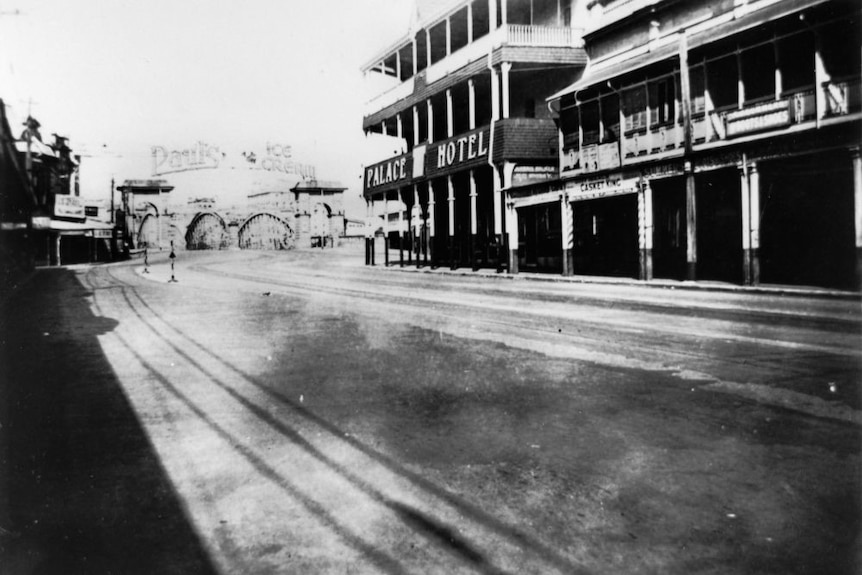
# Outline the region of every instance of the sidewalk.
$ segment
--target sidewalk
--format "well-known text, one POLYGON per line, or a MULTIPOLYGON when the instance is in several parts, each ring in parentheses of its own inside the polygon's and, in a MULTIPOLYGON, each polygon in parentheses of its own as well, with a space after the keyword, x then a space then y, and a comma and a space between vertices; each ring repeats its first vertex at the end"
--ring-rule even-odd
POLYGON ((833 289, 814 286, 798 286, 771 284, 763 284, 755 286, 747 286, 715 281, 692 281, 661 279, 646 281, 631 278, 619 277, 579 275, 567 276, 552 273, 530 272, 522 272, 511 274, 487 268, 475 270, 465 267, 450 269, 447 265, 434 268, 424 265, 417 268, 415 262, 409 265, 406 261, 402 266, 396 258, 391 258, 387 267, 381 262, 376 262, 374 267, 389 271, 399 271, 417 273, 429 273, 445 275, 478 277, 511 280, 625 286, 631 286, 662 289, 672 289, 759 294, 782 296, 829 298, 862 301, 862 292, 856 291, 833 289))

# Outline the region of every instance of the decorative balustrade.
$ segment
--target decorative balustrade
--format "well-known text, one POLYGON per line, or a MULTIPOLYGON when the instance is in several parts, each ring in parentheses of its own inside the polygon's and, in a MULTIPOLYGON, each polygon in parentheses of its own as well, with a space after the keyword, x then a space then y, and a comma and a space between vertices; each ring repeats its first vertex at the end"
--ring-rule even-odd
POLYGON ((572 47, 580 45, 582 31, 568 27, 535 26, 510 24, 506 29, 505 43, 512 46, 560 47, 572 47))

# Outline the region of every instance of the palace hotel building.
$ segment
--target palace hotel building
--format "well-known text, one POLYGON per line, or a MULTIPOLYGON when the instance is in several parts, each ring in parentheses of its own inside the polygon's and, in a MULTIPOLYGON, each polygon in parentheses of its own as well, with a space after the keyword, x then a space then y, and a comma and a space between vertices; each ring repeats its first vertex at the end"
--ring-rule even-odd
POLYGON ((520 269, 554 273, 656 279, 809 286, 859 290, 862 265, 862 160, 859 147, 862 124, 860 3, 847 0, 591 0, 583 2, 480 0, 451 6, 369 68, 401 81, 382 95, 365 119, 365 129, 405 137, 407 153, 366 169, 365 193, 373 215, 400 198, 410 221, 401 226, 384 225, 392 240, 404 233, 411 253, 432 252, 431 263, 454 265, 496 265, 514 274, 520 269), (471 50, 484 56, 458 55, 471 50))

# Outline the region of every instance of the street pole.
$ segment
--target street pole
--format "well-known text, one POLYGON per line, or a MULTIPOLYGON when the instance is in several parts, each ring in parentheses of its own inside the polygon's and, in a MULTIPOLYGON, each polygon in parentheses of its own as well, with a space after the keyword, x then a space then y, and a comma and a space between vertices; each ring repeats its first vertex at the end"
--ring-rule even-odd
MULTIPOLYGON (((169 256, 171 263, 171 277, 168 283, 178 283, 178 281, 175 277, 174 268, 174 264, 176 256, 174 249, 174 243, 171 239, 171 251, 169 256)), ((146 250, 145 253, 146 255, 146 250)))

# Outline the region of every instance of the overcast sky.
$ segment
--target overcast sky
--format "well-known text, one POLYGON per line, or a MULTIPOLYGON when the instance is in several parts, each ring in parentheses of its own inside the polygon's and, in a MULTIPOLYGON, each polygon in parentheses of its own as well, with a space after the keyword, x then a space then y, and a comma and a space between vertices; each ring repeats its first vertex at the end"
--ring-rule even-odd
POLYGON ((408 31, 410 0, 79 0, 0 0, 0 98, 4 98, 16 135, 30 106, 46 137, 54 132, 69 137, 74 150, 84 153, 82 195, 90 195, 109 188, 110 175, 121 179, 150 177, 150 146, 190 147, 200 140, 227 148, 264 147, 268 141, 294 145, 296 159, 316 165, 318 177, 341 180, 355 194, 361 190, 361 164, 368 159, 361 128, 362 106, 366 96, 359 67, 408 31), (118 156, 108 169, 102 169, 105 155, 118 156))

